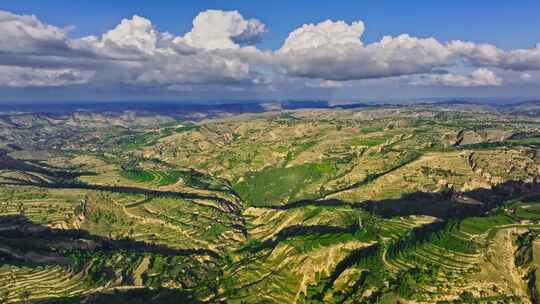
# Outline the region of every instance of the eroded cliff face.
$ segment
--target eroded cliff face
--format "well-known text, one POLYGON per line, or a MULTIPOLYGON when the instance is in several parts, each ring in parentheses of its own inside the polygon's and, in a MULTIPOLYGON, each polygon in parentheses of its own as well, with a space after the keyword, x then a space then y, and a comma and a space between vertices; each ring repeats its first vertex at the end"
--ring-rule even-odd
POLYGON ((499 294, 510 294, 517 295, 522 302, 535 304, 539 303, 540 297, 539 289, 540 283, 538 280, 540 264, 540 242, 538 230, 525 227, 515 227, 501 228, 495 233, 492 239, 488 241, 484 256, 479 265, 480 272, 473 279, 477 282, 472 284, 472 290, 483 290, 478 295, 485 296, 496 296, 499 294))
POLYGON ((515 264, 519 271, 525 284, 531 303, 535 304, 540 303, 540 283, 539 279, 540 259, 540 240, 538 230, 527 230, 516 236, 515 241, 516 248, 515 255, 515 264))

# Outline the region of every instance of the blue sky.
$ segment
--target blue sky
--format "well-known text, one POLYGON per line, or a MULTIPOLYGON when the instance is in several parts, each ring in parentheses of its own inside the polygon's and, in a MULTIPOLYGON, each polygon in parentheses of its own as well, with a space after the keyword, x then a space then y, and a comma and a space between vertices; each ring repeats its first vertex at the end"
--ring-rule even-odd
MULTIPOLYGON (((366 45, 379 42, 386 34, 395 37, 405 33, 412 37, 422 39, 432 37, 443 45, 455 40, 480 44, 485 43, 496 47, 507 59, 496 63, 477 58, 470 54, 452 63, 429 63, 429 67, 414 69, 407 68, 400 72, 365 75, 357 72, 335 77, 326 72, 317 74, 309 67, 302 67, 302 71, 293 71, 291 64, 296 68, 296 61, 287 57, 288 67, 274 63, 263 66, 264 59, 249 59, 250 77, 272 74, 273 82, 278 77, 281 82, 277 89, 280 93, 276 95, 276 87, 268 91, 241 86, 250 81, 234 76, 232 88, 226 80, 212 79, 211 87, 199 88, 207 84, 202 80, 179 82, 169 81, 166 87, 176 87, 173 91, 164 90, 164 81, 159 81, 160 88, 150 88, 146 82, 144 87, 123 82, 111 87, 100 85, 81 85, 82 81, 64 86, 58 81, 51 86, 43 85, 43 81, 34 81, 30 90, 19 84, 2 88, 0 81, 0 99, 39 99, 41 95, 53 100, 52 86, 61 99, 80 91, 79 98, 128 99, 133 96, 161 96, 165 99, 216 99, 226 90, 232 98, 297 98, 318 96, 340 98, 383 98, 384 92, 393 91, 388 97, 403 96, 395 90, 406 90, 411 98, 437 96, 470 96, 515 95, 540 96, 535 80, 537 76, 536 57, 517 64, 510 52, 517 49, 530 50, 531 56, 536 56, 535 46, 540 40, 540 17, 540 1, 525 0, 515 1, 456 0, 452 1, 374 1, 363 0, 329 1, 312 0, 280 1, 189 1, 144 1, 140 0, 92 1, 74 1, 2 0, 0 10, 18 16, 35 15, 41 23, 59 28, 73 27, 63 39, 68 41, 92 35, 98 37, 116 27, 122 19, 138 15, 150 21, 154 30, 182 36, 191 31, 194 18, 208 9, 223 11, 237 10, 245 20, 255 18, 265 26, 265 31, 253 46, 262 52, 275 52, 281 48, 289 34, 305 24, 318 24, 326 20, 343 21, 348 25, 361 19, 366 27, 361 33, 361 44, 366 45), (477 73, 478 79, 472 73, 478 69, 489 69, 500 81, 486 74, 477 73), (479 79, 484 76, 493 78, 485 83, 479 79), (438 76, 440 69, 451 76, 438 76), (317 81, 324 85, 318 86, 310 81, 317 81), (208 90, 219 92, 214 97, 208 90), (518 79, 528 80, 520 84, 518 79), (424 79, 417 81, 414 77, 424 79)), ((19 67, 23 51, 13 49, 14 59, 1 61, 3 65, 18 68, 9 83, 13 84, 27 68, 40 69, 45 63, 24 63, 19 67)), ((48 63, 46 72, 65 77, 77 74, 81 68, 66 65, 55 67, 48 63), (63 71, 59 75, 54 69, 63 71)), ((352 53, 351 64, 360 64, 362 69, 370 69, 352 53)), ((312 62, 321 62, 324 58, 316 57, 312 62)), ((185 60, 184 56, 167 60, 185 60)), ((200 75, 189 66, 190 73, 200 75)), ((319 52, 319 46, 314 46, 312 51, 319 52)), ((330 66, 343 63, 327 62, 330 66)), ((186 66, 181 66, 179 72, 185 71, 186 66)), ((331 53, 326 59, 331 60, 331 53)))
POLYGON ((259 19, 267 25, 270 31, 261 46, 265 48, 278 48, 291 30, 305 23, 314 23, 328 19, 349 21, 362 20, 367 24, 365 41, 374 41, 385 35, 396 35, 402 33, 407 33, 417 36, 433 36, 441 40, 463 39, 472 41, 493 43, 502 48, 526 48, 540 41, 540 19, 537 14, 540 10, 540 1, 531 0, 509 1, 477 0, 473 1, 467 0, 440 1, 424 0, 401 1, 355 0, 326 1, 322 0, 302 0, 248 1, 244 0, 200 1, 187 0, 177 1, 161 1, 159 5, 154 1, 143 0, 87 1, 52 0, 46 2, 39 0, 2 0, 0 8, 20 14, 34 14, 47 23, 62 26, 75 25, 74 36, 81 36, 104 32, 115 26, 121 19, 137 14, 148 18, 154 22, 160 30, 164 30, 179 34, 189 31, 193 19, 198 13, 207 9, 238 10, 245 16, 259 19))

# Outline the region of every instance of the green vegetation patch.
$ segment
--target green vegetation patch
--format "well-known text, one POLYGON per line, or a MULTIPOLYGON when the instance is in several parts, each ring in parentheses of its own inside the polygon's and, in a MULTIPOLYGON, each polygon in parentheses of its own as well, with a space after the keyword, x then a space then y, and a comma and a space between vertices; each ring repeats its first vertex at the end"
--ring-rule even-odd
POLYGON ((467 233, 472 234, 483 234, 487 232, 491 229, 495 227, 503 225, 507 225, 515 223, 513 219, 506 215, 501 214, 493 216, 485 217, 474 217, 468 218, 462 221, 460 225, 460 230, 467 233))
POLYGON ((200 126, 192 124, 188 125, 187 125, 180 127, 176 128, 175 131, 175 132, 180 133, 186 132, 194 130, 199 130, 200 128, 200 126))
POLYGON ((118 143, 122 150, 135 150, 144 147, 153 145, 157 143, 159 139, 172 135, 175 132, 179 133, 186 132, 193 130, 198 130, 200 127, 196 125, 186 125, 175 129, 170 127, 166 128, 156 131, 140 133, 136 133, 122 136, 118 143))
POLYGON ((147 132, 147 133, 128 135, 121 138, 119 142, 119 145, 122 150, 133 150, 138 149, 142 147, 151 145, 156 143, 160 136, 159 133, 147 132))
POLYGON ((310 196, 297 197, 299 192, 307 185, 319 182, 336 174, 336 169, 334 165, 329 163, 322 163, 320 164, 304 164, 296 166, 283 168, 284 167, 268 168, 262 171, 248 174, 243 180, 234 185, 235 191, 245 200, 254 206, 261 206, 274 205, 277 203, 287 201, 291 199, 300 199, 314 198, 318 195, 315 193, 310 196))
POLYGON ((514 139, 510 139, 506 141, 509 143, 515 145, 535 146, 540 146, 540 137, 531 137, 530 138, 514 139))
POLYGON ((154 180, 155 176, 150 172, 138 169, 128 169, 121 172, 121 175, 124 177, 134 181, 143 183, 144 182, 151 182, 154 180))
POLYGON ((223 191, 227 190, 226 186, 218 180, 199 172, 191 170, 173 170, 169 171, 149 170, 145 170, 137 168, 129 168, 122 171, 121 175, 126 178, 139 183, 157 183, 158 186, 165 186, 177 183, 180 179, 188 186, 196 188, 207 189, 219 191, 223 191))
POLYGON ((371 147, 378 146, 386 142, 387 139, 385 138, 353 138, 355 139, 351 140, 351 145, 356 146, 362 146, 371 147))
POLYGON ((351 232, 333 233, 327 233, 319 234, 315 233, 298 236, 292 238, 284 241, 284 243, 293 246, 298 253, 306 253, 319 248, 327 247, 338 244, 343 244, 354 241, 365 242, 374 241, 376 238, 375 232, 370 229, 360 229, 351 232))
POLYGON ((540 137, 529 137, 531 138, 509 139, 504 141, 490 142, 486 142, 474 144, 464 145, 462 147, 470 149, 494 149, 502 147, 514 147, 525 146, 533 148, 536 148, 540 146, 540 137))

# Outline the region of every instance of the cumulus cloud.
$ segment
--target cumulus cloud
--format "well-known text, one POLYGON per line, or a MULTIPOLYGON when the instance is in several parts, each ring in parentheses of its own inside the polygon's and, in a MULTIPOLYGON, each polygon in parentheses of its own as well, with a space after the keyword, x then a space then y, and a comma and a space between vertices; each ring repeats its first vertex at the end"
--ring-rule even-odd
POLYGON ((70 41, 67 37, 67 29, 62 29, 51 25, 43 24, 36 16, 18 15, 4 11, 0 11, 0 65, 4 65, 21 66, 35 68, 57 68, 76 65, 77 64, 84 65, 90 63, 92 55, 72 47, 70 41))
POLYGON ((315 25, 305 25, 291 33, 283 46, 278 52, 279 60, 283 68, 289 75, 338 81, 387 77, 428 72, 434 68, 446 64, 452 54, 444 45, 432 38, 420 39, 405 34, 395 37, 386 36, 381 41, 364 46, 360 38, 364 31, 364 25, 360 22, 354 22, 350 25, 343 22, 326 21, 315 25))
POLYGON ((255 45, 268 30, 260 20, 246 18, 236 11, 207 10, 197 15, 189 32, 179 35, 161 31, 147 18, 137 15, 121 20, 118 25, 105 32, 75 39, 68 38, 68 30, 44 23, 34 16, 26 16, 0 11, 0 86, 17 88, 80 85, 103 89, 118 87, 181 90, 219 86, 239 90, 249 87, 278 91, 284 88, 314 88, 333 89, 350 85, 349 81, 413 75, 415 85, 438 85, 458 87, 489 86, 501 86, 504 80, 491 69, 510 80, 505 70, 514 71, 516 81, 530 82, 536 80, 527 72, 540 70, 540 43, 533 48, 504 51, 493 45, 462 41, 441 42, 433 38, 419 38, 405 34, 384 37, 378 41, 366 45, 362 40, 366 25, 360 20, 350 23, 329 20, 315 24, 305 24, 292 31, 278 50, 261 51, 255 45), (470 76, 439 72, 457 66, 473 70, 470 76))
POLYGON ((0 51, 12 53, 12 52, 35 53, 39 54, 65 50, 68 49, 66 38, 66 31, 62 29, 49 25, 44 24, 34 16, 26 16, 16 15, 9 12, 0 11, 0 51))
POLYGON ((192 30, 184 36, 176 38, 173 42, 178 43, 184 42, 191 46, 210 50, 219 49, 236 49, 240 47, 240 44, 251 44, 259 41, 266 30, 265 25, 256 19, 246 19, 237 11, 208 10, 201 13, 194 19, 192 30))
POLYGON ((76 39, 68 39, 65 30, 45 24, 33 16, 22 16, 0 11, 0 65, 4 65, 1 70, 0 86, 16 88, 29 87, 66 86, 78 84, 85 84, 104 89, 125 86, 143 89, 148 88, 175 89, 192 85, 202 86, 223 85, 248 86, 265 85, 268 81, 252 67, 252 62, 256 65, 263 53, 253 48, 243 48, 242 45, 255 41, 265 30, 264 25, 255 19, 246 20, 237 12, 208 11, 201 13, 195 21, 193 30, 184 36, 175 37, 171 34, 157 30, 150 20, 137 15, 123 20, 115 27, 99 36, 89 36, 76 39))
POLYGON ((289 35, 280 51, 284 53, 295 51, 299 51, 331 46, 353 47, 362 46, 362 42, 360 40, 365 28, 363 22, 360 21, 354 22, 350 25, 342 21, 333 22, 333 21, 328 20, 317 24, 306 24, 289 34, 289 35))
POLYGON ((523 49, 513 50, 504 54, 503 58, 502 67, 508 69, 519 71, 523 71, 540 70, 540 43, 533 48, 529 49, 523 49))
POLYGON ((531 79, 532 77, 532 75, 528 73, 521 73, 520 75, 520 79, 527 81, 531 79))
POLYGON ((27 87, 49 87, 68 86, 87 83, 93 75, 93 72, 83 72, 71 69, 38 69, 22 67, 4 66, 0 66, 0 87, 20 88, 27 87))
POLYGON ((343 82, 327 80, 311 80, 306 82, 306 86, 312 88, 318 88, 333 89, 340 88, 344 86, 343 82))
POLYGON ((491 44, 476 44, 472 42, 454 41, 449 43, 448 47, 455 55, 460 57, 467 61, 470 64, 474 66, 491 67, 495 67, 508 70, 519 71, 527 71, 540 70, 540 43, 534 47, 529 49, 517 49, 508 51, 504 51, 491 44))
POLYGON ((448 48, 454 55, 467 60, 475 65, 482 66, 492 66, 497 65, 500 61, 502 56, 502 52, 494 46, 489 44, 478 44, 471 42, 457 41, 453 41, 448 44, 448 48))
POLYGON ((452 41, 448 43, 442 43, 433 38, 419 38, 404 34, 395 37, 385 36, 379 41, 364 46, 361 38, 365 30, 364 24, 359 21, 348 24, 342 21, 333 22, 329 20, 320 23, 303 25, 291 33, 277 54, 281 66, 286 73, 293 76, 339 81, 369 79, 428 73, 432 73, 440 68, 459 64, 464 62, 472 67, 492 67, 506 70, 519 71, 540 70, 540 43, 533 48, 504 51, 491 44, 478 44, 473 42, 459 41, 452 41))
POLYGON ((236 60, 230 60, 209 54, 199 54, 191 56, 184 56, 181 59, 176 56, 165 56, 152 58, 152 61, 144 62, 139 68, 133 69, 132 78, 125 82, 136 85, 149 85, 172 86, 183 84, 198 84, 202 85, 207 84, 252 84, 256 80, 258 76, 252 73, 249 64, 236 60))
POLYGON ((461 87, 470 87, 493 86, 502 86, 502 79, 499 77, 492 71, 485 68, 480 68, 475 70, 469 75, 462 75, 450 73, 444 74, 435 74, 422 77, 418 80, 411 82, 412 85, 417 85, 461 87))
MULTIPOLYGON (((120 24, 113 29, 102 35, 101 41, 95 41, 96 47, 126 48, 135 50, 147 54, 151 54, 155 51, 158 38, 158 34, 154 28, 152 22, 146 18, 135 15, 130 19, 123 19, 120 24)), ((90 42, 94 37, 90 37, 85 39, 90 42)))
POLYGON ((172 43, 173 36, 168 33, 160 33, 154 26, 151 21, 135 14, 131 19, 123 19, 116 27, 101 35, 101 37, 89 36, 74 40, 70 43, 74 48, 86 50, 100 56, 104 59, 134 61, 153 55, 165 53, 173 53, 184 50, 184 53, 193 53, 193 50, 184 45, 173 46, 172 43))

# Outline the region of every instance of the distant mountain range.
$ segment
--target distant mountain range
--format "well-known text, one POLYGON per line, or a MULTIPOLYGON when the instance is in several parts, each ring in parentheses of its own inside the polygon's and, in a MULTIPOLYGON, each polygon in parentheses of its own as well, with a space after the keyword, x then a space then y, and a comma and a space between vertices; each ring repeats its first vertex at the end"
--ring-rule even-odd
POLYGON ((166 114, 170 116, 183 117, 190 116, 195 113, 204 113, 205 118, 219 116, 224 113, 238 114, 245 113, 257 113, 280 110, 315 109, 351 109, 375 107, 405 107, 419 105, 425 105, 441 107, 460 107, 467 106, 484 107, 506 112, 519 112, 540 114, 540 100, 534 100, 506 102, 489 100, 452 98, 443 100, 434 99, 430 100, 419 100, 406 103, 364 102, 346 101, 334 102, 318 100, 270 101, 266 102, 260 101, 212 102, 118 102, 46 102, 34 103, 0 104, 0 114, 27 113, 62 114, 68 114, 76 112, 92 112, 117 113, 131 111, 141 114, 166 114))

